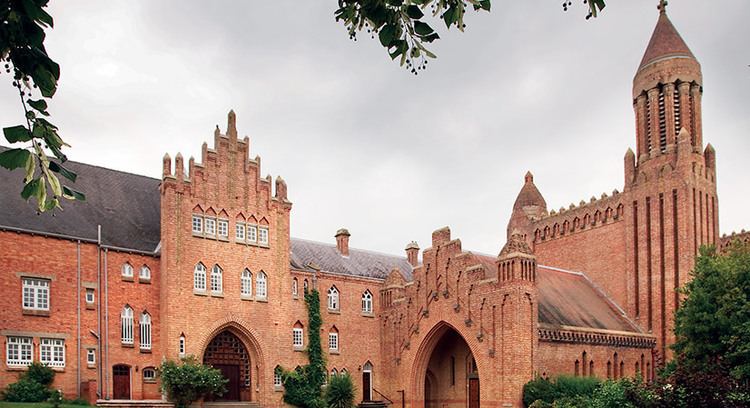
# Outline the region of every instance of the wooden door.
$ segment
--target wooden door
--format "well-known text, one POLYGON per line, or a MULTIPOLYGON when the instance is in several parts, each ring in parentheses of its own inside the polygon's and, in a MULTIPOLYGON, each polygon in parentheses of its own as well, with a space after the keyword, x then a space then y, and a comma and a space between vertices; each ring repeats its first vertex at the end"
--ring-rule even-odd
POLYGON ((363 397, 363 401, 370 401, 372 400, 371 389, 371 372, 369 371, 365 371, 363 372, 362 383, 363 397))
POLYGON ((113 368, 113 399, 118 399, 127 400, 131 399, 130 392, 130 367, 125 365, 115 365, 113 368))
POLYGON ((225 394, 218 398, 219 400, 228 401, 240 401, 240 371, 238 365, 214 365, 214 368, 220 370, 224 378, 228 379, 228 383, 225 386, 227 390, 225 394))
POLYGON ((469 378, 469 408, 480 408, 480 399, 479 382, 479 378, 469 378))

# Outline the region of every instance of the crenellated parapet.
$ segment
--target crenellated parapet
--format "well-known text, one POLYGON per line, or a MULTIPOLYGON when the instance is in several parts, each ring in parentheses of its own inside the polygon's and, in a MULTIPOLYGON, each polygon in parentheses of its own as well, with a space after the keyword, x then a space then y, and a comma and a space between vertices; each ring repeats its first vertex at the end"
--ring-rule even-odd
POLYGON ((561 207, 558 211, 552 210, 548 215, 532 222, 533 238, 532 242, 536 243, 559 238, 565 236, 623 220, 625 210, 622 193, 614 189, 611 196, 603 192, 599 199, 592 196, 589 202, 581 201, 577 206, 571 203, 568 208, 561 207))
POLYGON ((738 233, 733 231, 730 235, 724 234, 722 235, 719 241, 719 247, 718 249, 720 253, 724 253, 730 248, 735 245, 744 246, 750 249, 750 232, 743 229, 738 233))

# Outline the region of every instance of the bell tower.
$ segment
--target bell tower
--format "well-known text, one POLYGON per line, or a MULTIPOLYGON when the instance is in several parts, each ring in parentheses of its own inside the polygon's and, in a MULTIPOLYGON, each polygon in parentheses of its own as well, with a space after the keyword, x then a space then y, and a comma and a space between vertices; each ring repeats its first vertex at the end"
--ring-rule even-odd
POLYGON ((715 151, 711 145, 703 146, 701 103, 703 84, 701 66, 667 15, 667 0, 660 0, 657 23, 634 78, 632 98, 636 121, 636 151, 628 150, 625 156, 626 230, 628 298, 628 310, 643 330, 652 333, 657 339, 657 358, 662 361, 671 355, 668 346, 674 342, 674 313, 680 302, 679 289, 688 281, 701 245, 716 245, 718 238, 718 200, 716 194, 715 151))

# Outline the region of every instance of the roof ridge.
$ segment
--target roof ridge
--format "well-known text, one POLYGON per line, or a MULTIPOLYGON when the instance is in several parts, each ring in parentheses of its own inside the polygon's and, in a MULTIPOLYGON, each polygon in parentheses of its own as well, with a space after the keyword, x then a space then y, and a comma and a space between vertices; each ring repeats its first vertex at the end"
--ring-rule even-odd
MULTIPOLYGON (((125 174, 150 179, 161 183, 161 179, 141 174, 134 173, 127 171, 106 167, 99 165, 93 164, 72 160, 67 160, 66 163, 73 163, 78 165, 90 167, 125 174)), ((0 145, 0 150, 5 149, 9 149, 7 150, 18 148, 16 147, 11 147, 0 145)))
MULTIPOLYGON (((349 249, 350 253, 353 250, 361 252, 384 256, 393 257, 400 259, 407 260, 407 256, 402 256, 390 254, 383 252, 372 250, 351 247, 349 249)), ((290 240, 295 240, 307 242, 335 248, 337 246, 334 244, 309 239, 301 238, 290 237, 290 240)))

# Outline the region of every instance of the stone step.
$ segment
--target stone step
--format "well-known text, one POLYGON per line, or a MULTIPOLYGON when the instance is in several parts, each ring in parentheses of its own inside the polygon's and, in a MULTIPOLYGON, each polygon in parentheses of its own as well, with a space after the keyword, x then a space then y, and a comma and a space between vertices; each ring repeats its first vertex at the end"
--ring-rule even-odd
POLYGON ((161 400, 96 400, 96 407, 113 408, 174 408, 173 404, 167 401, 161 400))

